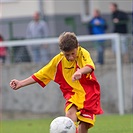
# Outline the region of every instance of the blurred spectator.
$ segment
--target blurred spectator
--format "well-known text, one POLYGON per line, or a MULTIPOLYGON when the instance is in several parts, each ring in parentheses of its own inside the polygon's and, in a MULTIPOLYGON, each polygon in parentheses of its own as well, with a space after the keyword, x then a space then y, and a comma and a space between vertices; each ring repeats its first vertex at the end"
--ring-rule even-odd
MULTIPOLYGON (((112 20, 114 29, 113 30, 114 33, 118 33, 122 34, 121 37, 121 48, 124 61, 127 62, 128 60, 128 54, 127 39, 126 35, 128 32, 128 17, 127 13, 118 9, 118 5, 116 3, 112 3, 110 4, 110 8, 112 15, 112 20)), ((112 49, 114 53, 116 52, 116 48, 114 44, 112 45, 112 49)))
MULTIPOLYGON (((33 16, 33 19, 28 25, 26 33, 26 38, 29 39, 41 38, 45 38, 49 36, 49 31, 47 23, 43 20, 40 19, 40 14, 37 12, 35 12, 33 16)), ((32 45, 29 47, 30 49, 31 56, 33 61, 37 63, 39 62, 46 63, 48 60, 48 49, 47 51, 48 45, 46 44, 40 44, 36 45, 32 45)))
MULTIPOLYGON (((7 52, 7 48, 5 47, 0 47, 0 63, 5 63, 7 52)), ((0 42, 4 41, 4 37, 3 39, 2 35, 0 35, 0 42)))
MULTIPOLYGON (((93 15, 93 17, 90 21, 88 25, 88 29, 90 34, 94 35, 101 34, 105 34, 106 28, 107 30, 107 25, 105 19, 102 18, 99 10, 95 9, 97 10, 94 10, 93 15)), ((104 40, 99 40, 95 42, 97 49, 97 61, 96 63, 103 65, 104 63, 104 40)))

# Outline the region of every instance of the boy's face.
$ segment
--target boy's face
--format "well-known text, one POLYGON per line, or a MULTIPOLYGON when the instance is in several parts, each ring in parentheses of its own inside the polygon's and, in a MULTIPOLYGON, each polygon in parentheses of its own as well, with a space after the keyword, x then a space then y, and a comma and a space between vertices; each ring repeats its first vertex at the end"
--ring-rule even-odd
POLYGON ((77 52, 78 48, 76 48, 68 52, 62 51, 64 55, 68 61, 74 61, 75 60, 77 56, 77 52))

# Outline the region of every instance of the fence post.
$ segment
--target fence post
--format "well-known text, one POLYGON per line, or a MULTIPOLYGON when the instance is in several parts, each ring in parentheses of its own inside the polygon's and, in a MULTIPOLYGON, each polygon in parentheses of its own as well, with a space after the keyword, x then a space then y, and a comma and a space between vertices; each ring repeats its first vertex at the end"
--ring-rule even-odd
POLYGON ((121 53, 120 38, 120 34, 116 34, 115 40, 116 50, 116 58, 117 72, 118 86, 118 100, 119 114, 122 115, 124 114, 124 91, 123 80, 123 76, 122 72, 123 74, 122 68, 121 53))

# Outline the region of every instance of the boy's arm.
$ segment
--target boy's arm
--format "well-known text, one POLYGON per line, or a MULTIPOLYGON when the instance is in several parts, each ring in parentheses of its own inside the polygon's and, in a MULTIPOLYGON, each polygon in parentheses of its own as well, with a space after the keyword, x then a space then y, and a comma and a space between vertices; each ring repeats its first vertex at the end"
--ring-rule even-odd
POLYGON ((29 77, 23 80, 17 80, 15 79, 11 80, 10 85, 11 88, 15 90, 16 90, 22 87, 32 84, 36 83, 36 81, 31 77, 29 77))
POLYGON ((82 74, 87 74, 92 72, 93 71, 89 66, 85 66, 85 67, 79 69, 74 73, 72 77, 72 81, 79 80, 82 76, 82 74))

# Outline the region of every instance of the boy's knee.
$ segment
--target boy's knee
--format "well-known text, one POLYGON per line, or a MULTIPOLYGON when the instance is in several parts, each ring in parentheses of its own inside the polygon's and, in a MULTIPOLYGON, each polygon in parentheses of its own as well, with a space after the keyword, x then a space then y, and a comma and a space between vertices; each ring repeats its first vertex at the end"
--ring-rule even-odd
POLYGON ((66 113, 66 116, 70 118, 74 116, 76 116, 76 111, 72 110, 68 110, 66 113))
POLYGON ((77 115, 76 114, 77 110, 76 106, 72 106, 66 113, 66 116, 70 118, 75 122, 77 121, 77 115))

